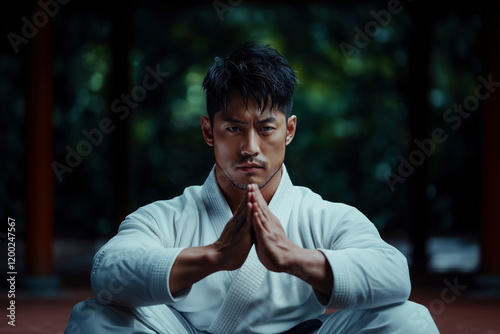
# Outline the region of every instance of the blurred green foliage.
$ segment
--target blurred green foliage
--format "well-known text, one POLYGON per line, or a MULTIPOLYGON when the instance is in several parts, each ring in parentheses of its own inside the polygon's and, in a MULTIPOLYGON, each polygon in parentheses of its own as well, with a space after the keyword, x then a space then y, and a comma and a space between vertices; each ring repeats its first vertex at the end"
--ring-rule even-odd
MULTIPOLYGON (((339 46, 342 41, 353 45, 354 27, 363 28, 372 18, 373 4, 344 6, 313 4, 298 6, 274 4, 258 6, 244 3, 226 12, 222 22, 212 4, 208 4, 167 13, 145 8, 136 9, 131 16, 132 49, 128 55, 129 67, 118 70, 128 72, 133 86, 140 85, 148 66, 170 72, 169 76, 132 111, 129 136, 130 152, 130 175, 127 181, 130 185, 130 211, 155 200, 166 199, 179 195, 186 186, 203 183, 213 164, 212 150, 204 143, 200 129, 200 116, 206 113, 201 83, 215 56, 222 57, 245 41, 252 40, 272 44, 289 60, 299 79, 294 98, 294 112, 298 117, 298 133, 287 151, 286 164, 294 184, 307 186, 327 199, 356 206, 383 231, 405 231, 407 222, 407 201, 404 184, 399 184, 397 192, 390 192, 384 174, 396 168, 398 155, 407 155, 409 145, 408 108, 401 86, 407 79, 408 68, 406 39, 412 23, 406 10, 393 16, 390 24, 380 30, 370 43, 348 61, 339 46)), ((54 121, 56 135, 55 160, 64 161, 66 144, 74 147, 82 138, 81 130, 97 128, 100 120, 110 115, 110 103, 119 96, 110 96, 111 79, 109 74, 113 69, 109 38, 113 20, 104 16, 74 13, 55 20, 56 106, 54 121)), ((102 142, 62 183, 56 183, 56 229, 60 235, 107 236, 115 234, 117 224, 112 207, 114 195, 109 184, 113 172, 110 161, 110 134, 102 142)), ((474 50, 480 23, 474 15, 459 19, 451 13, 437 24, 434 32, 429 100, 432 116, 429 130, 440 125, 443 111, 473 92, 479 64, 474 50)), ((451 231, 461 212, 452 210, 454 195, 445 175, 463 175, 462 162, 477 159, 478 129, 471 126, 470 133, 454 132, 431 158, 431 173, 429 177, 429 196, 436 230, 451 231)), ((11 105, 16 123, 23 122, 23 103, 18 92, 11 92, 2 76, 0 94, 14 96, 11 105)), ((8 137, 9 153, 22 152, 22 138, 10 130, 8 137)), ((10 73, 12 59, 3 59, 0 63, 2 73, 10 73)), ((461 226, 475 228, 474 221, 461 226)), ((472 174, 469 182, 478 182, 472 174)), ((10 197, 3 189, 2 198, 10 197)))

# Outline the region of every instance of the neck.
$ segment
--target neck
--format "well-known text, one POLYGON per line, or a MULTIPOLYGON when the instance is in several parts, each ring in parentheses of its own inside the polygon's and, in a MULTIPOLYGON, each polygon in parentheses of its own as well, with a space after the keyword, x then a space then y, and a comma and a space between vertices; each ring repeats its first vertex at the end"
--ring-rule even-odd
MULTIPOLYGON (((241 189, 237 187, 231 182, 227 178, 216 164, 215 170, 215 174, 217 182, 233 214, 238 208, 244 198, 246 194, 246 190, 241 189)), ((283 171, 283 165, 278 170, 267 183, 264 187, 260 188, 261 193, 267 204, 269 204, 280 183, 283 171)))

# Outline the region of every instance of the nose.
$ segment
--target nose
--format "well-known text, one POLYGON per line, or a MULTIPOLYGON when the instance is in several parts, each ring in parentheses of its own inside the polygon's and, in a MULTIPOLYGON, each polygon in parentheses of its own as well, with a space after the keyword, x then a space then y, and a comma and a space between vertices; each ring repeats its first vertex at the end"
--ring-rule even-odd
POLYGON ((259 142, 259 136, 253 131, 248 131, 244 137, 241 144, 241 154, 244 156, 256 156, 260 153, 259 142))

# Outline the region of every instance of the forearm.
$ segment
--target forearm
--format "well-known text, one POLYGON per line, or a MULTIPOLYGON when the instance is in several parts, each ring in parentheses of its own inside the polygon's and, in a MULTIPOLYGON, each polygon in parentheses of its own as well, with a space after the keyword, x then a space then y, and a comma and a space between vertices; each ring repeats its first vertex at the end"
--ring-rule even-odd
POLYGON ((184 248, 177 257, 170 271, 169 284, 169 288, 172 295, 188 287, 215 272, 220 270, 216 264, 217 262, 217 254, 212 245, 206 246, 184 248))
POLYGON ((333 279, 334 281, 332 270, 328 261, 325 256, 320 250, 302 249, 295 250, 289 257, 289 263, 287 272, 301 279, 312 286, 314 289, 319 291, 328 296, 331 295, 333 287, 333 279))

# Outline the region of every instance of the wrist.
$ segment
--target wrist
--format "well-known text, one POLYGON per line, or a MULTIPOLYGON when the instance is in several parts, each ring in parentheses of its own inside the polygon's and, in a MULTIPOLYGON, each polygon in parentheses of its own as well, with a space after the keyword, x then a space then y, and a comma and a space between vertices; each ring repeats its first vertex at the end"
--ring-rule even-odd
POLYGON ((285 266, 287 268, 285 271, 290 274, 295 276, 303 280, 307 281, 311 274, 315 269, 317 265, 317 256, 322 257, 322 254, 318 254, 319 251, 315 250, 299 248, 288 254, 285 266))
POLYGON ((288 251, 284 257, 283 256, 282 262, 281 264, 284 269, 285 272, 293 274, 294 270, 300 266, 301 266, 301 260, 304 256, 307 250, 306 249, 298 248, 299 249, 295 249, 288 251))
POLYGON ((212 269, 212 272, 216 272, 219 271, 224 270, 223 265, 224 264, 223 257, 222 253, 215 247, 216 246, 212 244, 210 245, 204 246, 205 258, 205 260, 212 269))
POLYGON ((213 272, 222 271, 231 271, 237 269, 242 265, 237 265, 234 260, 234 254, 230 253, 227 247, 221 247, 216 243, 206 246, 206 258, 209 263, 213 269, 213 272))

